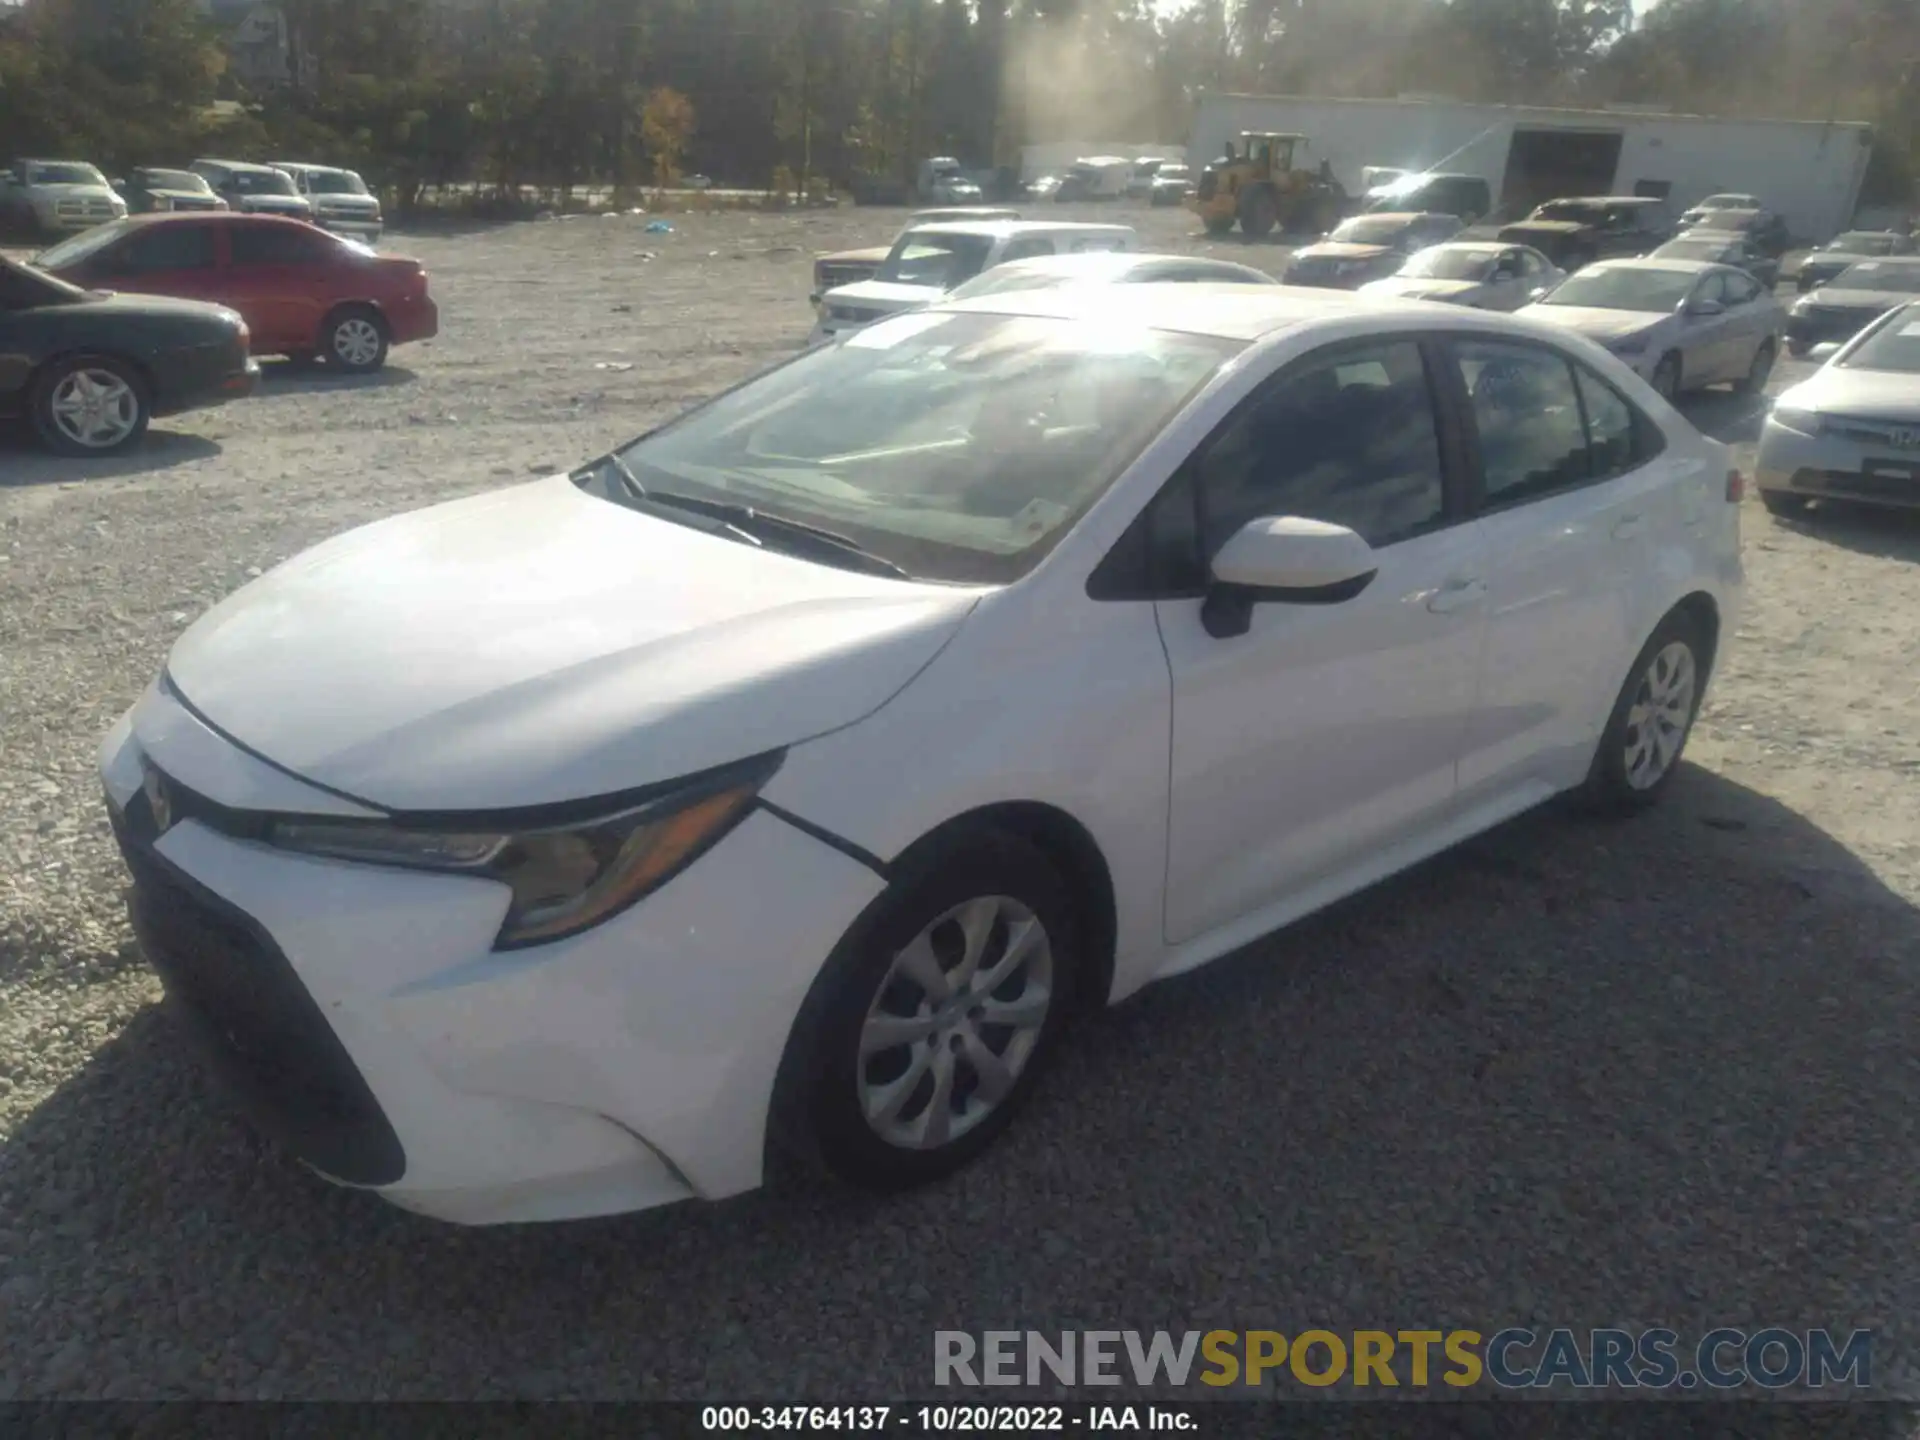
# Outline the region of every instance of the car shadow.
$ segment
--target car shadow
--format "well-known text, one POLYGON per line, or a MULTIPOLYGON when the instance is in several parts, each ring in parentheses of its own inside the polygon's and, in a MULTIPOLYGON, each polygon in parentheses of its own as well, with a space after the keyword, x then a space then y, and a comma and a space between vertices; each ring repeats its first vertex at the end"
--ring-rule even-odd
POLYGON ((26 426, 15 424, 0 424, 0 488, 119 478, 157 472, 218 456, 223 449, 219 443, 203 436, 156 427, 150 429, 139 445, 120 455, 105 457, 67 457, 51 454, 39 445, 26 426))
POLYGON ((1868 556, 1920 563, 1920 510, 1904 510, 1862 505, 1840 500, 1822 500, 1800 516, 1775 517, 1774 523, 1821 541, 1868 556))
POLYGON ((257 394, 264 395, 387 389, 410 385, 418 380, 417 372, 402 366, 388 365, 371 374, 351 374, 320 364, 305 364, 283 359, 264 359, 260 362, 261 382, 257 394))
MULTIPOLYGON (((1071 1031, 1032 1109, 987 1157, 936 1187, 880 1199, 797 1181, 723 1202, 564 1225, 458 1230, 328 1186, 252 1137, 155 1007, 144 1010, 16 1125, 0 1152, 0 1254, 14 1274, 12 1384, 20 1396, 127 1394, 491 1399, 930 1396, 934 1329, 1293 1326, 1666 1324, 1696 1337, 1717 1324, 1871 1325, 1913 1291, 1920 1196, 1913 1183, 1920 920, 1855 854, 1791 809, 1714 773, 1688 766, 1660 810, 1630 822, 1599 824, 1540 810, 1195 974, 1154 987, 1071 1031), (59 1367, 47 1334, 87 1363, 59 1367), (148 1345, 155 1324, 182 1344, 148 1345)), ((135 963, 124 935, 95 964, 135 963)))
POLYGON ((1770 400, 1762 395, 1742 394, 1728 390, 1700 390, 1686 395, 1677 408, 1702 433, 1726 445, 1756 443, 1770 407, 1770 400))

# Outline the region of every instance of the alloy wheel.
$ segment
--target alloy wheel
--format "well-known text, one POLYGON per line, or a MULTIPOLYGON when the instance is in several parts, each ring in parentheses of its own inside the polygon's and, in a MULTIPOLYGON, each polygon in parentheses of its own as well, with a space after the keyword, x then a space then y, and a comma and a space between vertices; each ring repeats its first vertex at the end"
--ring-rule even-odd
POLYGON ((92 450, 107 450, 124 443, 140 424, 140 401, 131 384, 111 370, 98 367, 79 367, 59 380, 48 402, 49 415, 60 434, 77 446, 92 450))
POLYGON ((1657 652, 1641 677, 1628 713, 1625 737, 1625 774, 1629 786, 1638 791, 1651 790, 1676 763, 1692 721, 1697 682, 1696 664, 1691 646, 1676 639, 1657 652))
POLYGON ((364 368, 371 365, 380 357, 381 336, 378 328, 371 320, 356 316, 344 320, 335 328, 332 344, 333 354, 351 368, 364 368))
POLYGON ((993 1115, 1010 1094, 1038 1046, 1055 998, 1052 940, 1036 914, 1019 900, 999 894, 967 900, 938 916, 896 954, 862 1025, 858 1073, 859 1105, 870 1129, 891 1147, 934 1151, 956 1140, 993 1115))

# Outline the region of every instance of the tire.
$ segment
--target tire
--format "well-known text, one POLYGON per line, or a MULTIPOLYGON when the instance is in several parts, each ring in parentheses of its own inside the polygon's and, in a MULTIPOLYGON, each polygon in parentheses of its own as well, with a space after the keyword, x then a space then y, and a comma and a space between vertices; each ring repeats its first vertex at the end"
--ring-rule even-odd
POLYGON ((385 364, 390 346, 386 324, 378 312, 366 306, 347 306, 331 314, 323 325, 320 350, 329 365, 350 374, 369 374, 379 371, 385 364))
POLYGON ((1221 218, 1209 218, 1204 221, 1206 232, 1211 236, 1224 236, 1232 231, 1235 221, 1233 217, 1221 218))
POLYGON ((1811 351, 1814 345, 1810 342, 1795 340, 1788 340, 1788 354, 1795 359, 1804 359, 1811 351))
POLYGON ((1757 395, 1762 392, 1770 376, 1777 357, 1775 342, 1769 339, 1764 341, 1756 352, 1748 373, 1742 380, 1736 381, 1734 387, 1735 393, 1745 396, 1757 395))
POLYGON ((870 1190, 897 1191, 941 1178, 966 1164, 997 1139, 1029 1097, 1074 999, 1080 928, 1074 896, 1052 861, 1027 841, 981 828, 934 844, 862 915, 836 949, 803 1007, 781 1068, 776 1104, 782 1138, 844 1182, 870 1190), (1007 964, 1010 942, 1031 937, 1001 986, 939 1005, 932 984, 913 978, 915 956, 938 965, 941 984, 970 963, 1007 964), (979 1019, 995 1010, 1033 1023, 999 1026, 979 1019), (978 947, 969 945, 963 919, 977 919, 978 947), (1001 1089, 997 1098, 982 1100, 987 1088, 1001 1089))
POLYGON ((152 408, 151 392, 145 378, 125 362, 102 354, 66 357, 49 365, 34 382, 31 401, 31 417, 39 439, 53 453, 73 457, 97 457, 121 454, 140 442, 149 427, 152 408))
POLYGON ((1807 497, 1788 492, 1763 490, 1759 492, 1762 504, 1771 515, 1783 518, 1799 517, 1806 513, 1810 503, 1807 497))
POLYGON ((1274 229, 1278 216, 1273 196, 1263 188, 1250 191, 1244 196, 1240 207, 1239 222, 1243 232, 1249 239, 1263 239, 1274 229))
POLYGON ((1651 807, 1670 787, 1699 708, 1709 670, 1705 639, 1697 622, 1685 611, 1675 611, 1662 621, 1634 661, 1600 739, 1582 794, 1589 809, 1602 814, 1633 814, 1651 807))
POLYGON ((1683 381, 1680 356, 1672 351, 1662 356, 1656 366, 1650 382, 1655 391, 1670 404, 1677 404, 1682 392, 1683 381))

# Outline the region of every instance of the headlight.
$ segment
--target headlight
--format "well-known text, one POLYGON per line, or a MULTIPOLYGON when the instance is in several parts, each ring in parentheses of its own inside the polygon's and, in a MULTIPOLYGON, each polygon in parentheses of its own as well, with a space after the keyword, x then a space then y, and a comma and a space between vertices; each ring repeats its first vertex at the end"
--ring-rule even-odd
POLYGON ((1770 419, 1785 428, 1810 436, 1816 436, 1821 433, 1824 425, 1823 417, 1817 412, 1797 407, 1775 405, 1770 414, 1770 419))
POLYGON ((496 950, 520 948, 572 936, 607 920, 666 883, 719 840, 744 816, 780 761, 778 754, 726 768, 656 798, 583 820, 500 828, 293 818, 274 819, 267 828, 267 842, 285 849, 354 862, 484 877, 507 885, 512 902, 493 945, 496 950))

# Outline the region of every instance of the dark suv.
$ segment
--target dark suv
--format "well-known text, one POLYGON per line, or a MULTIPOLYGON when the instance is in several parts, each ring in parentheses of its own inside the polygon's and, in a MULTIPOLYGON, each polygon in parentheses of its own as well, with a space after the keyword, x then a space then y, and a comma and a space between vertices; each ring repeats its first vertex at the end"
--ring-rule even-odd
POLYGON ((1501 227, 1497 238, 1504 242, 1530 245, 1549 255, 1560 267, 1571 271, 1595 260, 1642 257, 1672 238, 1676 228, 1664 201, 1641 197, 1588 197, 1551 200, 1539 206, 1526 220, 1501 227))

